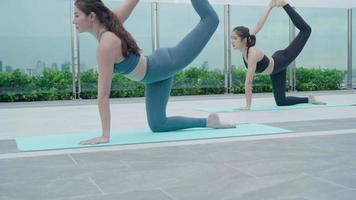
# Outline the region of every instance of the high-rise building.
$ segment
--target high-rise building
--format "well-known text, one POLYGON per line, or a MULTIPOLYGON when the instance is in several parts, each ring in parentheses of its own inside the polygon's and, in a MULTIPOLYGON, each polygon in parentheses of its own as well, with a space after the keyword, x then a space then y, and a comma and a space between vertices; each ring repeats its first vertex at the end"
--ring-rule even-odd
POLYGON ((52 63, 51 68, 52 71, 58 71, 58 68, 57 63, 52 63))
POLYGON ((42 61, 38 60, 36 65, 36 69, 37 73, 42 74, 46 67, 45 63, 42 61))
POLYGON ((28 75, 33 76, 37 75, 37 70, 34 68, 27 68, 26 71, 28 75))
POLYGON ((203 68, 208 69, 209 67, 209 62, 208 61, 204 61, 202 65, 200 66, 203 68))
POLYGON ((65 63, 61 65, 61 71, 70 71, 71 63, 69 62, 65 62, 65 63))
POLYGON ((6 66, 5 69, 6 72, 13 72, 13 70, 12 66, 6 66))
POLYGON ((0 61, 0 72, 4 71, 3 70, 3 64, 1 60, 0 61))

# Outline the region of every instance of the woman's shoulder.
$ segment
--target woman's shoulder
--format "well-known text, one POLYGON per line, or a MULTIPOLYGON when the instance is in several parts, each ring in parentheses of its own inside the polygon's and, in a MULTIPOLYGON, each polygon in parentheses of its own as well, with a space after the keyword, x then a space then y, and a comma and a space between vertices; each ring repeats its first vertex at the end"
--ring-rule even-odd
POLYGON ((259 57, 262 55, 264 55, 264 54, 261 50, 254 46, 255 47, 250 47, 249 54, 249 55, 253 55, 259 57))
POLYGON ((121 39, 112 32, 108 31, 102 34, 101 39, 100 38, 99 48, 101 48, 110 50, 112 49, 116 49, 120 47, 121 47, 121 39))
POLYGON ((253 56, 258 54, 260 51, 259 49, 254 46, 252 47, 250 47, 248 51, 249 55, 249 56, 253 56))

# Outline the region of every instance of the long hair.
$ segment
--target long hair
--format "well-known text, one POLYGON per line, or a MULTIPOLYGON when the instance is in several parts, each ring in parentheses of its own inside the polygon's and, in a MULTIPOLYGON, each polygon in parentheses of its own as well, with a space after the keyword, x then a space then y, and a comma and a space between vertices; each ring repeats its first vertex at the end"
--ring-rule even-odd
POLYGON ((242 40, 246 38, 247 38, 247 47, 251 47, 255 46, 256 42, 256 36, 254 35, 250 35, 249 29, 247 27, 241 26, 237 26, 239 27, 235 27, 233 30, 242 40))
POLYGON ((136 42, 131 35, 123 26, 116 15, 108 8, 104 4, 101 0, 75 0, 75 6, 80 10, 88 16, 91 12, 95 13, 100 23, 104 25, 107 30, 113 32, 116 36, 120 38, 122 42, 122 52, 125 59, 131 52, 137 55, 141 52, 136 42))

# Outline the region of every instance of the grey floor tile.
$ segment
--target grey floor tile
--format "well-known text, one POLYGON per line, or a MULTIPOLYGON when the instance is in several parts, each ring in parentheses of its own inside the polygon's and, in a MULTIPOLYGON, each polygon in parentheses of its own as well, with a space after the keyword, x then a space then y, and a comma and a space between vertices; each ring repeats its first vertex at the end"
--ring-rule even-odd
POLYGON ((86 199, 90 200, 103 199, 146 199, 187 199, 282 200, 328 200, 332 197, 342 200, 349 199, 355 192, 349 188, 356 188, 356 169, 355 150, 356 134, 321 136, 218 143, 142 149, 101 152, 27 158, 0 159, 0 200, 25 199, 26 192, 32 199, 61 200, 67 199, 77 200, 86 199), (78 191, 72 191, 76 184, 81 186, 78 191), (22 188, 23 194, 16 189, 11 188, 16 186, 22 188), (62 185, 55 189, 51 189, 57 185, 62 185))
POLYGON ((309 199, 312 200, 355 200, 356 194, 356 190, 346 190, 342 191, 329 194, 325 194, 321 193, 317 196, 309 199))
POLYGON ((135 171, 129 174, 117 172, 119 174, 105 173, 96 174, 92 176, 96 183, 102 188, 105 193, 113 193, 118 191, 123 192, 128 192, 138 190, 151 190, 168 186, 171 187, 182 185, 189 185, 192 187, 196 185, 207 184, 205 183, 232 177, 249 177, 249 176, 227 166, 214 164, 191 164, 184 166, 167 168, 162 166, 162 169, 151 169, 149 168, 135 171))
POLYGON ((318 131, 328 131, 332 130, 349 129, 355 129, 356 127, 356 118, 347 118, 343 119, 338 119, 318 120, 298 121, 293 122, 273 123, 269 123, 269 126, 270 125, 291 130, 295 132, 318 131))
POLYGON ((69 178, 71 179, 39 180, 39 179, 31 181, 23 182, 15 182, 7 184, 0 184, 0 199, 11 199, 33 200, 33 199, 40 200, 46 200, 51 198, 76 196, 80 195, 89 194, 100 194, 100 190, 98 190, 94 184, 92 184, 88 178, 69 178))
POLYGON ((72 197, 61 198, 49 199, 50 200, 121 200, 119 199, 126 200, 172 200, 170 197, 165 194, 160 190, 156 189, 158 190, 140 191, 136 191, 125 193, 115 194, 95 195, 88 195, 72 197))
POLYGON ((138 190, 140 190, 135 181, 132 180, 131 175, 132 177, 132 172, 128 171, 124 171, 109 169, 108 170, 102 169, 104 170, 96 171, 91 171, 90 176, 97 186, 102 190, 104 194, 117 193, 126 193, 138 190))
POLYGON ((93 152, 89 153, 71 154, 69 155, 80 168, 84 170, 91 170, 112 169, 116 170, 125 171, 130 170, 130 168, 126 163, 122 162, 123 157, 134 157, 134 154, 126 151, 123 152, 119 151, 108 151, 106 152, 93 152))
POLYGON ((340 163, 344 162, 343 158, 319 157, 310 157, 302 159, 295 159, 297 158, 292 159, 284 158, 286 159, 277 158, 273 158, 273 155, 271 155, 272 158, 245 163, 231 162, 228 164, 245 173, 253 175, 257 177, 270 176, 293 173, 310 173, 318 171, 326 171, 332 169, 336 169, 339 167, 340 163))
MULTIPOLYGON (((307 175, 302 175, 294 179, 288 180, 278 184, 258 190, 252 192, 246 193, 242 196, 242 199, 258 200, 261 199, 269 200, 278 199, 292 199, 296 198, 297 199, 302 197, 307 199, 315 197, 322 193, 325 194, 330 194, 335 192, 344 190, 344 188, 338 185, 316 179, 307 175)), ((260 179, 260 181, 273 181, 273 179, 280 179, 279 175, 272 177, 265 177, 260 179)))
POLYGON ((316 180, 307 176, 297 175, 290 175, 286 176, 277 176, 265 178, 251 179, 232 179, 221 182, 216 181, 193 187, 184 186, 173 188, 164 188, 166 191, 178 200, 189 199, 205 199, 244 200, 285 200, 289 199, 300 200, 304 200, 304 196, 311 197, 320 193, 329 193, 342 190, 340 187, 327 183, 316 180))
POLYGON ((299 138, 299 141, 305 144, 308 144, 314 147, 332 152, 338 152, 356 155, 356 145, 355 147, 356 141, 356 133, 354 134, 333 135, 323 136, 319 136, 304 138, 299 138))
POLYGON ((189 149, 202 155, 203 155, 209 152, 216 152, 214 153, 221 152, 247 152, 258 147, 265 146, 265 147, 270 146, 275 146, 279 143, 277 143, 273 140, 255 140, 251 141, 240 141, 216 143, 204 144, 187 145, 183 148, 189 149))
POLYGON ((349 139, 351 142, 356 135, 355 136, 343 135, 338 135, 340 138, 332 140, 331 138, 326 141, 322 138, 328 136, 323 136, 319 138, 309 137, 282 139, 278 139, 257 145, 251 146, 246 145, 241 142, 235 144, 236 148, 248 155, 260 158, 259 160, 251 160, 247 162, 241 162, 231 161, 227 163, 244 172, 257 176, 272 176, 278 174, 290 173, 319 172, 338 169, 342 166, 356 166, 356 162, 352 153, 348 153, 348 154, 328 148, 321 148, 320 146, 316 146, 312 141, 318 141, 319 144, 322 143, 326 146, 333 146, 341 140, 343 145, 347 145, 348 149, 353 148, 349 139))
POLYGON ((154 169, 161 170, 159 169, 183 167, 189 164, 200 163, 214 163, 211 157, 207 154, 200 154, 178 146, 179 147, 169 147, 155 148, 140 150, 139 153, 129 156, 122 156, 120 159, 134 170, 139 170, 154 169))
POLYGON ((54 179, 72 177, 78 175, 81 171, 70 158, 66 155, 61 155, 57 156, 30 157, 27 158, 0 159, 0 171, 1 183, 19 182, 24 181, 24 182, 28 181, 30 182, 37 179, 46 179, 50 180, 54 179))
POLYGON ((151 187, 157 187, 159 188, 164 187, 184 185, 189 185, 192 187, 210 182, 220 181, 233 178, 240 177, 240 178, 245 177, 252 178, 248 175, 240 172, 230 167, 226 166, 222 164, 190 164, 184 167, 172 169, 162 170, 148 170, 136 172, 132 177, 140 187, 140 188, 147 189, 151 187), (150 183, 149 186, 144 183, 150 183))
POLYGON ((356 168, 354 167, 350 168, 350 166, 343 166, 345 167, 340 166, 339 168, 327 170, 328 171, 320 171, 312 172, 310 175, 315 177, 338 184, 342 185, 350 189, 352 189, 356 190, 356 168))
MULTIPOLYGON (((297 158, 299 157, 303 158, 309 156, 326 155, 330 153, 330 151, 319 149, 321 148, 315 148, 308 144, 301 143, 291 139, 275 139, 271 140, 244 141, 235 142, 231 142, 219 143, 203 145, 193 145, 185 147, 193 151, 197 152, 201 154, 225 154, 228 152, 232 155, 235 151, 236 155, 241 154, 245 156, 250 156, 246 160, 273 158, 289 158, 292 156, 297 158)), ((230 160, 233 161, 233 159, 230 160)))
POLYGON ((324 156, 330 153, 321 149, 317 149, 309 145, 301 143, 298 143, 294 141, 286 141, 282 139, 278 139, 276 140, 270 141, 256 146, 250 147, 243 149, 246 154, 257 157, 263 159, 269 159, 273 158, 288 159, 294 158, 297 159, 301 158, 301 159, 319 156, 324 156))
POLYGON ((288 181, 296 179, 300 175, 289 175, 287 176, 281 176, 278 178, 268 179, 259 179, 250 177, 242 176, 231 176, 223 178, 218 179, 214 179, 207 181, 203 184, 189 185, 183 185, 175 187, 167 187, 163 188, 168 194, 172 195, 175 199, 179 200, 192 199, 205 199, 209 200, 222 199, 237 199, 235 200, 250 199, 251 198, 246 198, 245 194, 249 194, 260 191, 260 190, 282 184, 288 181))
POLYGON ((0 140, 0 154, 12 153, 16 153, 19 152, 17 148, 15 140, 0 140))

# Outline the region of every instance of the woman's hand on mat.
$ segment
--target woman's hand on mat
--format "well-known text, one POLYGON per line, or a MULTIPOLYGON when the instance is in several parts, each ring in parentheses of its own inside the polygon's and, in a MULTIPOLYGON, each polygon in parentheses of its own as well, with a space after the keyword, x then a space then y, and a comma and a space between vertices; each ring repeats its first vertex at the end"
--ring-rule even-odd
POLYGON ((99 136, 101 137, 97 137, 87 140, 81 141, 80 144, 83 145, 93 145, 98 144, 107 143, 109 142, 109 138, 105 136, 99 136))

